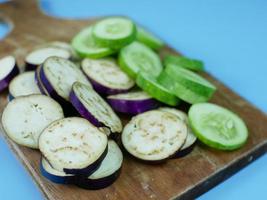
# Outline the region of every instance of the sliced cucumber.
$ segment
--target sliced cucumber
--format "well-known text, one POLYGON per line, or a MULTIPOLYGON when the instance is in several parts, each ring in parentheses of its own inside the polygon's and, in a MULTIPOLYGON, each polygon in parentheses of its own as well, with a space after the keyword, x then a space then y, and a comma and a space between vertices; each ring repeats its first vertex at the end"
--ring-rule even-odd
POLYGON ((117 49, 122 47, 134 41, 136 37, 136 27, 134 23, 130 20, 126 18, 120 17, 111 17, 102 20, 95 24, 93 28, 93 36, 96 42, 101 45, 109 47, 113 49, 117 49))
POLYGON ((199 103, 192 106, 189 111, 189 121, 194 132, 199 139, 201 141, 207 145, 214 148, 224 150, 233 150, 238 148, 245 144, 248 137, 248 131, 246 126, 243 120, 238 116, 234 113, 225 108, 214 104, 208 103, 199 103))
POLYGON ((202 61, 181 56, 168 55, 164 58, 163 62, 165 66, 171 65, 171 64, 176 66, 179 67, 187 68, 187 69, 195 71, 204 71, 204 65, 202 61))
POLYGON ((114 52, 113 50, 107 47, 104 47, 96 43, 92 36, 92 27, 89 27, 84 29, 75 36, 72 41, 72 46, 79 56, 83 58, 87 57, 90 58, 100 58, 113 54, 114 52))
POLYGON ((170 91, 181 99, 187 102, 192 104, 202 102, 208 101, 212 96, 216 90, 216 87, 206 80, 200 76, 186 69, 177 67, 173 65, 170 65, 166 67, 166 69, 160 75, 158 78, 159 83, 160 83, 170 90, 170 91))
POLYGON ((154 77, 146 73, 139 73, 137 77, 137 85, 157 100, 169 105, 174 106, 178 105, 179 101, 179 99, 166 88, 158 83, 154 77))
POLYGON ((143 28, 141 27, 137 27, 137 41, 138 41, 145 44, 146 45, 155 50, 158 50, 164 46, 164 42, 149 32, 143 28))
POLYGON ((119 63, 122 70, 126 72, 130 77, 135 78, 136 78, 137 74, 139 71, 143 71, 148 73, 154 76, 158 76, 162 70, 162 67, 160 59, 158 55, 145 45, 141 43, 137 42, 134 42, 129 45, 121 49, 119 56, 119 63))

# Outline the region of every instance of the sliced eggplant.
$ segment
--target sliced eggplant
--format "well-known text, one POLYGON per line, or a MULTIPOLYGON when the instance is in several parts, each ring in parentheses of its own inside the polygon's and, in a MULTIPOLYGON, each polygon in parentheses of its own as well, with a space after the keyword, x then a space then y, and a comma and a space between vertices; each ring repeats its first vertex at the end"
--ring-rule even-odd
POLYGON ((43 176, 49 180, 55 183, 62 184, 71 184, 75 182, 75 176, 71 174, 66 174, 66 173, 62 171, 58 171, 53 168, 52 167, 50 163, 43 157, 41 158, 40 167, 40 171, 43 176))
POLYGON ((12 79, 18 74, 19 74, 19 70, 16 63, 16 59, 12 56, 7 56, 0 59, 0 92, 7 88, 12 79))
POLYGON ((88 177, 78 177, 77 180, 76 185, 85 189, 101 189, 106 187, 112 184, 119 176, 121 169, 123 161, 123 156, 121 151, 119 147, 113 140, 109 140, 108 143, 108 152, 106 156, 100 166, 93 174, 88 177))
POLYGON ((78 81, 87 85, 91 87, 91 85, 89 81, 79 68, 77 68, 75 64, 70 61, 63 58, 57 57, 49 57, 43 64, 40 71, 40 75, 41 81, 50 95, 54 98, 60 101, 62 100, 69 101, 69 97, 71 89, 72 86, 74 82, 78 81))
POLYGON ((33 72, 25 72, 17 76, 10 82, 9 87, 9 96, 10 100, 19 96, 23 96, 33 94, 41 94, 40 90, 37 85, 35 81, 35 73, 33 72))
POLYGON ((43 48, 35 49, 26 56, 25 61, 26 64, 25 69, 28 70, 34 70, 40 65, 48 58, 52 56, 55 56, 63 58, 68 59, 72 56, 71 55, 69 51, 65 49, 54 47, 45 47, 43 48))
POLYGON ((175 115, 171 113, 163 111, 157 110, 153 110, 138 115, 132 118, 130 122, 125 126, 122 135, 122 143, 125 148, 130 154, 139 159, 153 163, 163 161, 172 156, 181 148, 184 143, 187 136, 187 128, 185 123, 175 115))
POLYGON ((41 64, 40 67, 39 65, 35 71, 35 81, 41 93, 45 95, 50 96, 48 92, 43 84, 40 77, 41 66, 42 68, 41 64))
POLYGON ((188 133, 185 142, 179 150, 174 156, 175 157, 181 157, 186 155, 192 151, 196 143, 197 139, 197 138, 193 132, 190 125, 189 126, 189 122, 187 114, 182 111, 179 110, 174 108, 163 107, 159 109, 159 110, 167 112, 172 113, 175 115, 184 122, 187 126, 187 129, 188 133))
POLYGON ((154 109, 158 107, 159 107, 160 103, 145 92, 143 91, 129 91, 131 92, 120 94, 112 95, 107 97, 107 101, 116 112, 118 112, 127 114, 134 115, 145 112, 146 111, 154 109))
POLYGON ((81 65, 82 69, 92 83, 94 89, 100 94, 106 95, 126 92, 134 86, 135 82, 125 73, 120 69, 115 60, 115 59, 111 58, 93 59, 92 59, 87 58, 82 61, 81 65))
MULTIPOLYGON (((99 94, 98 94, 89 86, 79 82, 75 82, 73 85, 71 94, 70 95, 70 100, 72 104, 80 114, 82 116, 98 127, 106 127, 110 129, 112 133, 120 133, 122 130, 122 124, 119 118, 112 109, 99 94)), ((109 135, 108 131, 107 134, 109 135)))
POLYGON ((107 153, 107 147, 108 142, 107 137, 101 130, 94 126, 89 122, 85 119, 77 117, 71 117, 58 120, 52 123, 47 127, 43 131, 39 139, 39 147, 42 154, 48 161, 54 169, 59 171, 63 171, 67 174, 73 174, 87 176, 91 175, 95 170, 97 170, 107 153))
POLYGON ((49 125, 53 121, 60 119, 64 117, 62 108, 58 103, 51 98, 43 95, 33 94, 35 95, 21 96, 12 100, 5 108, 3 112, 2 119, 2 124, 5 131, 8 136, 15 142, 21 145, 33 148, 38 148, 38 140, 39 136, 45 127, 49 125))

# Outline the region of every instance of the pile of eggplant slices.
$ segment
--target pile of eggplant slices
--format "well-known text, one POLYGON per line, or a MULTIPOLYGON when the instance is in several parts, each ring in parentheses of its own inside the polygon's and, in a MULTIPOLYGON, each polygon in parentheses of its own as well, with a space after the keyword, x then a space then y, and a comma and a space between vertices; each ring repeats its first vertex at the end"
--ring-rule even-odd
POLYGON ((248 133, 245 123, 234 113, 223 107, 207 102, 213 95, 216 90, 215 86, 200 76, 199 72, 204 70, 203 63, 197 60, 175 55, 167 55, 161 59, 158 53, 164 46, 163 42, 143 28, 137 25, 130 19, 122 17, 111 17, 104 19, 82 30, 72 39, 71 44, 57 41, 47 43, 36 47, 25 57, 25 72, 20 73, 15 57, 10 55, 0 59, 0 91, 9 90, 8 103, 2 114, 2 126, 9 138, 20 145, 40 150, 41 154, 40 170, 43 176, 55 183, 68 184, 73 184, 86 189, 98 189, 106 187, 113 183, 119 176, 123 162, 123 156, 121 148, 130 155, 147 163, 158 163, 166 161, 170 158, 177 158, 190 153, 198 139, 209 147, 224 150, 233 150, 242 146, 247 141, 248 133), (188 114, 178 109, 181 102, 189 108, 188 114), (118 115, 131 119, 124 127, 118 115))

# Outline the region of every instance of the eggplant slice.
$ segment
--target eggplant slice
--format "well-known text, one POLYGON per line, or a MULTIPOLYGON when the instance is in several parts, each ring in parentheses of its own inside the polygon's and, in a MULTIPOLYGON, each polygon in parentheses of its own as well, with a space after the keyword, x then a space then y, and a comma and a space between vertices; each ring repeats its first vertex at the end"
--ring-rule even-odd
POLYGON ((68 174, 75 174, 80 175, 87 176, 93 173, 100 165, 105 156, 106 156, 108 143, 107 137, 101 130, 94 126, 89 122, 85 119, 77 117, 69 117, 71 118, 66 118, 56 121, 51 124, 44 130, 39 139, 39 147, 41 152, 55 170, 62 171, 68 174))
POLYGON ((43 95, 33 94, 34 95, 23 96, 13 99, 5 108, 3 112, 2 119, 2 124, 5 131, 8 136, 15 142, 21 145, 33 148, 38 148, 38 140, 40 135, 44 128, 54 121, 60 119, 64 117, 62 108, 58 103, 51 98, 43 95))
POLYGON ((122 143, 125 148, 130 154, 139 159, 146 161, 156 162, 163 161, 168 158, 172 156, 181 148, 184 143, 187 136, 187 128, 185 123, 175 115, 171 113, 158 110, 153 110, 138 115, 132 118, 130 122, 125 126, 122 135, 122 143))
POLYGON ((85 189, 101 189, 106 187, 112 184, 119 176, 121 169, 123 161, 123 156, 121 151, 119 147, 113 140, 109 140, 108 143, 108 152, 101 165, 93 174, 88 177, 78 177, 76 181, 76 185, 85 189))

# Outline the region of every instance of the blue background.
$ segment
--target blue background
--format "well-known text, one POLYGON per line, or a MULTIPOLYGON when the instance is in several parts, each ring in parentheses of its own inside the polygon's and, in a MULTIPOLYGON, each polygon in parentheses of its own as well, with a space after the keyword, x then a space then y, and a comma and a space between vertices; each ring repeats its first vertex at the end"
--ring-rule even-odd
MULTIPOLYGON (((145 26, 176 49, 188 56, 204 60, 208 71, 235 91, 267 113, 267 94, 266 90, 267 82, 267 1, 261 0, 201 0, 163 0, 159 1, 153 0, 93 0, 89 1, 77 0, 73 1, 59 0, 42 0, 41 5, 45 13, 55 16, 65 18, 87 18, 85 17, 119 14, 127 15, 131 17, 139 23, 145 26)), ((266 189, 267 171, 267 155, 263 156, 224 182, 197 199, 210 200, 231 199, 267 199, 266 189)), ((12 200, 15 199, 25 199, 30 200, 43 198, 40 193, 27 173, 8 148, 6 144, 1 137, 0 142, 0 154, 2 158, 0 166, 0 198, 12 200)), ((5 35, 6 27, 0 24, 0 35, 1 39, 5 35)))

